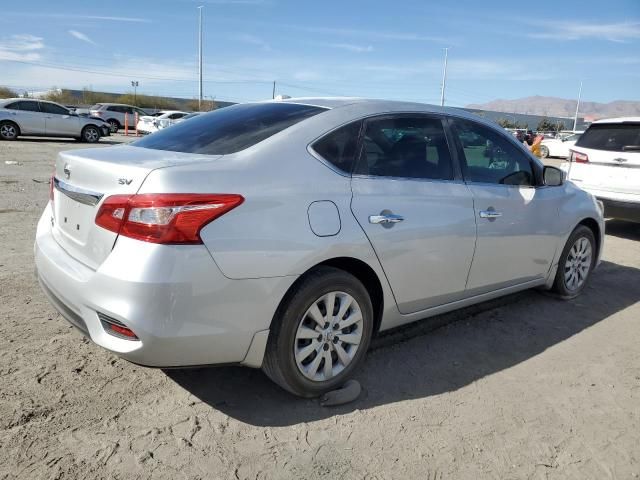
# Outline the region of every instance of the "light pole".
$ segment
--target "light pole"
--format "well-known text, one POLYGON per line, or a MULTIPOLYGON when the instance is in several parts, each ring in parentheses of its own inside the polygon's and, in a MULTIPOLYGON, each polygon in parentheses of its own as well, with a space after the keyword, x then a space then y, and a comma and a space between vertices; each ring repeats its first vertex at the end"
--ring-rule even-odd
POLYGON ((582 85, 582 81, 580 81, 580 85, 578 95, 576 110, 574 118, 573 131, 575 133, 577 125, 577 121, 580 104, 581 98, 582 85))
POLYGON ((134 87, 134 105, 138 106, 137 105, 137 87, 139 86, 139 82, 137 81, 131 81, 131 86, 134 87))
POLYGON ((440 106, 444 106, 445 98, 446 77, 447 71, 447 70, 448 48, 444 48, 445 53, 444 62, 443 73, 441 91, 441 95, 440 106))
POLYGON ((203 33, 202 26, 203 28, 203 20, 202 13, 203 5, 198 7, 199 13, 199 40, 198 44, 199 58, 199 89, 198 106, 200 112, 203 96, 203 49, 202 45, 203 33))

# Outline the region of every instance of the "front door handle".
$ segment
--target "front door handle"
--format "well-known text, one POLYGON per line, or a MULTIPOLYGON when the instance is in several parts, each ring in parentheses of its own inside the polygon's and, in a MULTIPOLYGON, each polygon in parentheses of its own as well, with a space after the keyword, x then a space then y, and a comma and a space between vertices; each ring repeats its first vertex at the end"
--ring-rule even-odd
POLYGON ((481 218, 492 219, 498 218, 502 216, 502 213, 494 210, 484 210, 486 211, 481 211, 480 210, 479 215, 481 218))
POLYGON ((391 214, 382 214, 378 215, 373 215, 369 216, 369 222, 372 224, 392 224, 401 222, 405 219, 401 215, 391 214))

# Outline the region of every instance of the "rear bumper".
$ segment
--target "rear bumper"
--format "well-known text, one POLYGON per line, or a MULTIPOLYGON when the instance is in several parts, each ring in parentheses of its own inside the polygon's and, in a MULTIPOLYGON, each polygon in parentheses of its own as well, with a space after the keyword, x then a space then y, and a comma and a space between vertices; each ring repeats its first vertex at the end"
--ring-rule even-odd
POLYGON ((612 218, 640 223, 640 202, 634 202, 615 200, 602 197, 596 197, 604 203, 604 216, 608 218, 612 218))
POLYGON ((260 344, 265 342, 272 317, 280 300, 296 277, 287 277, 244 280, 231 280, 224 277, 203 245, 187 246, 154 245, 121 237, 109 256, 97 270, 92 270, 70 256, 57 243, 51 233, 49 206, 39 222, 34 248, 37 276, 44 292, 61 315, 99 345, 132 362, 146 366, 167 367, 233 363, 244 363, 258 367, 263 359, 254 352, 263 352, 263 345, 254 345, 254 336, 260 344), (98 316, 98 312, 118 320, 134 331, 140 340, 127 340, 107 333, 98 316))

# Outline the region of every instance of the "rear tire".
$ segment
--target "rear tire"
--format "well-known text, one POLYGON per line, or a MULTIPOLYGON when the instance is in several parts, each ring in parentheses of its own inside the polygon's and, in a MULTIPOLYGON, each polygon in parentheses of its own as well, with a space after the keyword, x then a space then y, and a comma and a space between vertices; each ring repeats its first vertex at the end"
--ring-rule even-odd
POLYGON ((367 290, 356 277, 340 269, 322 266, 312 271, 300 280, 297 286, 285 296, 274 317, 262 369, 276 384, 296 395, 309 398, 318 396, 342 386, 362 362, 369 346, 373 328, 373 307, 367 290))
POLYGON ((110 125, 111 133, 117 133, 120 127, 120 124, 118 120, 114 119, 107 120, 110 125))
POLYGON ((9 141, 16 140, 20 133, 18 125, 13 122, 9 121, 0 122, 0 139, 9 141))
POLYGON ((556 275, 552 291, 557 294, 560 298, 567 299, 571 299, 577 297, 583 290, 588 283, 596 261, 597 255, 597 248, 594 234, 591 229, 583 225, 578 225, 570 235, 559 259, 556 275))

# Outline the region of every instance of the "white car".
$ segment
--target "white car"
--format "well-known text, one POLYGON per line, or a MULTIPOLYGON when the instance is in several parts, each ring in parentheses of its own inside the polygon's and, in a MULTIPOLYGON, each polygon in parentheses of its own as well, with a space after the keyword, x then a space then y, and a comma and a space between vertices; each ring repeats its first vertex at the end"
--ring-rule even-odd
POLYGON ((575 144, 582 134, 583 133, 575 133, 568 136, 560 138, 545 138, 541 143, 541 152, 542 158, 555 157, 568 158, 570 150, 575 144))
POLYGON ((177 120, 182 118, 188 115, 188 112, 176 111, 162 111, 157 114, 152 116, 150 115, 140 117, 137 126, 137 130, 142 133, 151 133, 167 127, 173 124, 177 120))
POLYGON ((605 217, 640 222, 640 117, 624 117, 597 121, 591 124, 575 145, 571 148, 569 161, 563 168, 568 171, 568 179, 592 194, 602 201, 605 207, 605 217))

